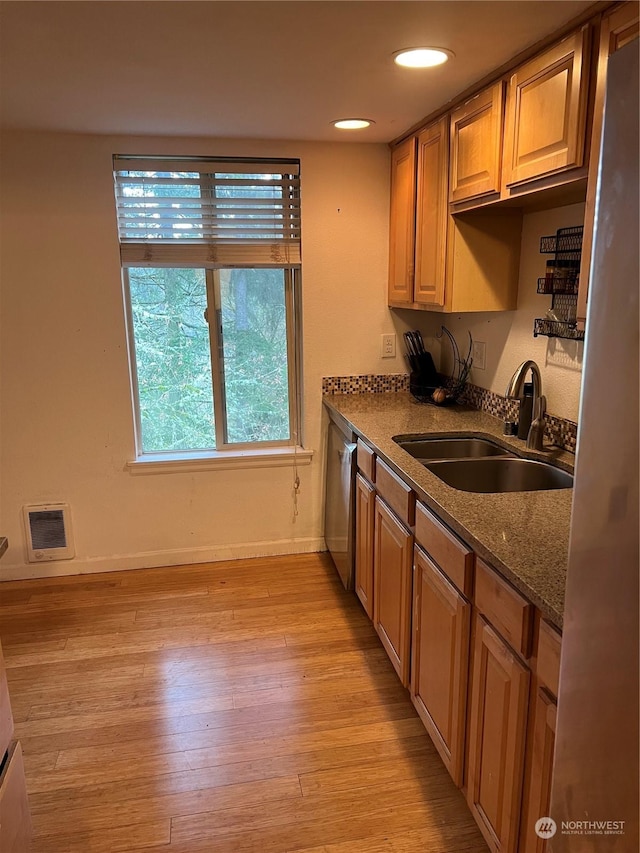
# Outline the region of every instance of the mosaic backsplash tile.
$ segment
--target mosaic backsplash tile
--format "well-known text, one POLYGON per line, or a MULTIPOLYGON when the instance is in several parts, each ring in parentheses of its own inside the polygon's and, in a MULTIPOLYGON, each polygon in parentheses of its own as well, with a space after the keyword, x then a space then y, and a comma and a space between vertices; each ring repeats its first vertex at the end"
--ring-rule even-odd
MULTIPOLYGON (((519 401, 507 398, 492 391, 468 383, 461 397, 460 402, 504 420, 517 421, 519 412, 519 401)), ((545 418, 545 438, 549 442, 571 452, 575 453, 577 440, 577 423, 546 413, 545 418)))
MULTIPOLYGON (((391 374, 373 375, 337 377, 325 377, 322 381, 322 395, 373 393, 390 393, 409 390, 409 374, 391 374)), ((494 416, 502 420, 518 421, 519 401, 508 399, 492 391, 468 383, 460 399, 461 403, 494 416)), ((545 418, 545 440, 575 454, 577 439, 577 423, 546 413, 545 418)))
POLYGON ((369 375, 338 377, 325 377, 322 381, 322 395, 372 393, 388 393, 409 390, 409 374, 384 374, 382 375, 369 375))

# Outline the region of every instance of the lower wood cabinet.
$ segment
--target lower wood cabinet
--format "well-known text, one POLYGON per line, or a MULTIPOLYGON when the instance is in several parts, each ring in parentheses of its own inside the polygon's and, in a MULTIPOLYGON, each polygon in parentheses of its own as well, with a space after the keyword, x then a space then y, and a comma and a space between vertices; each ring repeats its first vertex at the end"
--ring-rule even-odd
POLYGON ((471 605, 420 548, 414 549, 413 612, 411 682, 411 699, 455 783, 460 787, 463 781, 466 708, 469 659, 469 638, 471 615, 471 605))
POLYGON ((467 802, 491 850, 495 853, 515 853, 517 849, 524 766, 530 674, 528 669, 488 623, 480 616, 476 614, 474 629, 473 669, 472 692, 469 710, 469 729, 467 802))
POLYGON ((369 618, 373 620, 373 564, 374 528, 375 488, 359 473, 356 478, 356 523, 355 546, 355 591, 369 618))
POLYGON ((522 594, 451 532, 429 508, 417 502, 411 487, 360 440, 356 486, 355 589, 404 687, 409 687, 412 702, 452 778, 465 793, 469 807, 492 853, 549 853, 549 844, 534 833, 535 821, 549 813, 555 738, 556 700, 559 679, 561 635, 522 594))
POLYGON ((536 821, 541 817, 549 815, 555 742, 557 707, 556 700, 544 687, 539 686, 532 700, 531 712, 533 717, 530 733, 530 745, 525 780, 520 847, 518 853, 546 853, 548 849, 547 841, 537 836, 534 829, 536 821))
POLYGON ((409 685, 412 563, 413 537, 380 498, 375 498, 374 574, 374 626, 404 687, 409 685))

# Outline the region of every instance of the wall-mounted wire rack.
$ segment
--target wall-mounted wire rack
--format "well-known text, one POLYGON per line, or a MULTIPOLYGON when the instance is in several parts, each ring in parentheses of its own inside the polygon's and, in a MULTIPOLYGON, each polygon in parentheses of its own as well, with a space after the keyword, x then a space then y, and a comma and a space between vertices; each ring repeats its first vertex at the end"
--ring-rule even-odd
POLYGON ((584 340, 584 332, 578 329, 575 321, 579 280, 583 232, 583 225, 559 229, 555 235, 542 237, 540 241, 540 253, 553 255, 553 261, 548 262, 546 276, 538 279, 537 293, 552 295, 551 318, 539 318, 534 321, 534 336, 543 335, 578 340, 584 340))

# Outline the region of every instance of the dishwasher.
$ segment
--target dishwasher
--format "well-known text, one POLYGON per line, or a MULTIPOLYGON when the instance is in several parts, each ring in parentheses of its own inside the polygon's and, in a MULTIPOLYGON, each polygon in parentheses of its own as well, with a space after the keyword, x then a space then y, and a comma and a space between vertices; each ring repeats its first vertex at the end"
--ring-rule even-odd
POLYGON ((355 556, 354 549, 355 527, 355 506, 356 444, 352 433, 343 431, 334 421, 330 421, 328 431, 326 465, 325 530, 325 538, 326 544, 344 586, 349 590, 354 588, 354 578, 355 556))

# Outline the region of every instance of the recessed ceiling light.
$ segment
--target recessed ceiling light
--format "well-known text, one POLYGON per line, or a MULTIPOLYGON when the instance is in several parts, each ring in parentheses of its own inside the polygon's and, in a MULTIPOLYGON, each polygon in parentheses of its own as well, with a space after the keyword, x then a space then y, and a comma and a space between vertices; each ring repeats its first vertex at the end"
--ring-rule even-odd
POLYGON ((419 48, 404 49, 393 54, 395 63, 404 67, 415 68, 426 68, 441 65, 454 55, 451 51, 441 48, 430 48, 423 47, 419 48))
POLYGON ((353 118, 351 119, 341 119, 333 122, 334 126, 339 129, 355 130, 359 129, 363 129, 375 123, 373 120, 358 118, 353 118))

